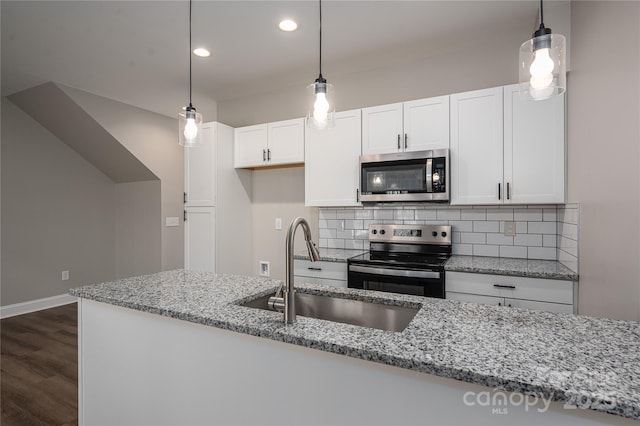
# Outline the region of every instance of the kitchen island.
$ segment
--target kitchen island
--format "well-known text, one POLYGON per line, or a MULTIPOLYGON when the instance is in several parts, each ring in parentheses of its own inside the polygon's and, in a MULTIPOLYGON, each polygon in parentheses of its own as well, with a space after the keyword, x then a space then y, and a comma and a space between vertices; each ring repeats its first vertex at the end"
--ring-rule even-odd
POLYGON ((74 289, 70 292, 79 298, 80 423, 87 424, 541 424, 632 424, 640 420, 640 324, 636 323, 383 293, 300 284, 297 291, 421 308, 404 332, 390 332, 299 316, 295 325, 284 326, 281 314, 238 305, 274 291, 281 282, 276 280, 176 270, 74 289))

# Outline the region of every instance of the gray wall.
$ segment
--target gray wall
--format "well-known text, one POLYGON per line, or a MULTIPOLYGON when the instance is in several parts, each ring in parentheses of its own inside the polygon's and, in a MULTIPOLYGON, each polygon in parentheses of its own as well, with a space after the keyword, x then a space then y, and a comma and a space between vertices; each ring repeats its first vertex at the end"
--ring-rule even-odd
POLYGON ((572 2, 572 71, 568 80, 568 120, 569 200, 580 203, 580 224, 579 257, 580 286, 579 309, 585 314, 630 320, 640 320, 640 174, 640 2, 572 2), (593 32, 595 27, 608 29, 604 32, 593 32), (600 176, 602 170, 608 175, 600 176))
POLYGON ((2 188, 2 238, 1 242, 2 260, 2 275, 1 304, 6 305, 63 294, 70 288, 89 283, 99 282, 115 278, 116 264, 116 188, 112 181, 6 99, 2 97, 2 154, 1 158, 2 188), (70 270, 70 281, 61 281, 61 270, 70 270))
MULTIPOLYGON (((182 219, 179 227, 164 227, 165 218, 169 216, 182 218, 184 181, 184 150, 178 143, 177 130, 178 120, 144 110, 83 91, 61 86, 66 93, 71 97, 89 114, 159 178, 161 183, 161 197, 160 222, 156 222, 161 236, 161 270, 181 268, 184 264, 184 244, 182 219)), ((156 220, 150 216, 147 220, 156 220)))

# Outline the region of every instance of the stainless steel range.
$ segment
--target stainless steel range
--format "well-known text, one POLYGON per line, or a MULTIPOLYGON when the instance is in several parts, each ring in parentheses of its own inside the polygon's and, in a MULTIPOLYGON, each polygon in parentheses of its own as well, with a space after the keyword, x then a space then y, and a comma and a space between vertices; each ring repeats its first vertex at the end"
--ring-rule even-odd
POLYGON ((440 298, 445 298, 445 276, 444 265, 451 254, 451 225, 401 225, 379 224, 369 226, 370 252, 348 259, 348 287, 440 298))

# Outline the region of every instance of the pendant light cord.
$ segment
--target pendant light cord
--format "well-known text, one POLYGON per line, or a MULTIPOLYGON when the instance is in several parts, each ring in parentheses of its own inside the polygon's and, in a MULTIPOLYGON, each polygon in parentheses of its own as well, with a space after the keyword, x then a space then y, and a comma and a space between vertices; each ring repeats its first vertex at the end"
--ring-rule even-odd
POLYGON ((192 0, 189 0, 189 107, 192 107, 192 52, 191 54, 192 48, 192 0))
POLYGON ((543 0, 540 0, 540 21, 541 27, 544 27, 543 8, 543 0))
POLYGON ((319 74, 321 78, 322 76, 322 0, 319 0, 319 18, 320 22, 319 41, 319 74))

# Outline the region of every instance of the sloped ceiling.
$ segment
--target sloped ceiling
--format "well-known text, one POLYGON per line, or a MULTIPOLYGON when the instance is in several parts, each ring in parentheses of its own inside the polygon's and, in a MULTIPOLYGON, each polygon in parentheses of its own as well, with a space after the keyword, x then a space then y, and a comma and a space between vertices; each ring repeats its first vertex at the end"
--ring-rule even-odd
POLYGON ((69 146, 84 158, 116 183, 124 183, 154 180, 158 180, 157 176, 152 172, 94 119, 76 103, 55 83, 49 82, 19 92, 9 96, 10 100, 58 138, 69 146))

